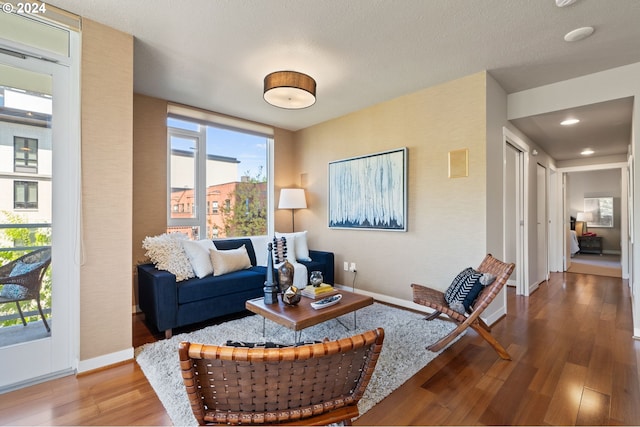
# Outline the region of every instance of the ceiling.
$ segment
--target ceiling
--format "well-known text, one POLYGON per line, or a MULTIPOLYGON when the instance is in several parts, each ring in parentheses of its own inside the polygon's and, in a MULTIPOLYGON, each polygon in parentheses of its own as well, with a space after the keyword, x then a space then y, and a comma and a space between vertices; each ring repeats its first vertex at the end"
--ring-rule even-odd
MULTIPOLYGON (((298 130, 424 88, 486 70, 510 93, 527 89, 640 61, 640 0, 582 0, 561 9, 551 0, 189 0, 51 0, 52 4, 135 36, 134 88, 136 92, 292 130, 298 130), (317 81, 317 103, 304 110, 283 110, 267 104, 262 97, 263 77, 276 70, 296 70, 310 75, 317 81), (582 26, 593 26, 596 30, 590 38, 570 44, 562 40, 566 33, 582 26)), ((557 117, 553 114, 515 121, 519 127, 553 157, 560 160, 576 156, 575 150, 587 142, 599 155, 616 151, 625 153, 629 138, 621 146, 610 139, 614 131, 618 134, 631 123, 631 101, 598 104, 573 111, 588 114, 591 119, 581 122, 581 134, 572 141, 568 130, 553 131, 557 117)))

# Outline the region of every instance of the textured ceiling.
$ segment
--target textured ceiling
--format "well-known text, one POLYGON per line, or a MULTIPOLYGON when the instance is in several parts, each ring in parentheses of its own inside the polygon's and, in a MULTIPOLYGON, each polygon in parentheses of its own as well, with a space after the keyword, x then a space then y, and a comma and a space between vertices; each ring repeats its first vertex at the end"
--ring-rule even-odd
POLYGON ((580 0, 569 7, 558 8, 552 0, 201 0, 51 0, 52 4, 135 36, 134 91, 292 130, 304 128, 395 97, 487 69, 509 93, 640 61, 640 0, 580 0), (317 103, 308 109, 295 111, 276 109, 262 100, 262 80, 267 73, 284 69, 292 69, 312 75, 317 80, 317 103), (566 43, 562 38, 567 32, 586 25, 595 27, 594 36, 580 42, 566 43))

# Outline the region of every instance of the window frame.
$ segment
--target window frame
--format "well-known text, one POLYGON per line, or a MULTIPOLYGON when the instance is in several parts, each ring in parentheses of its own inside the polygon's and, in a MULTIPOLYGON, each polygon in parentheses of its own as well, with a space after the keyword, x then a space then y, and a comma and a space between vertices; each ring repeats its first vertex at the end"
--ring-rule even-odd
POLYGON ((14 168, 14 172, 19 173, 31 173, 38 174, 38 158, 39 140, 35 138, 14 135, 14 157, 13 162, 14 168), (34 143, 35 147, 34 151, 35 155, 34 165, 30 165, 32 162, 28 155, 31 150, 30 142, 34 143), (20 149, 18 146, 18 140, 23 140, 20 149), (18 164, 18 161, 22 161, 24 164, 18 164), (23 156, 19 158, 18 153, 23 156))
POLYGON ((38 181, 14 180, 14 210, 37 210, 39 205, 38 197, 39 199, 38 181), (20 202, 24 204, 24 206, 18 206, 18 202, 17 198, 18 192, 18 188, 22 185, 24 197, 24 201, 20 202), (35 188, 35 202, 30 200, 31 188, 35 188))
MULTIPOLYGON (((170 103, 168 107, 167 120, 172 118, 200 125, 198 131, 193 131, 172 127, 167 124, 167 230, 176 227, 199 227, 198 239, 210 238, 208 232, 210 227, 207 223, 207 217, 209 213, 207 206, 206 170, 207 154, 206 127, 210 126, 258 136, 264 137, 266 142, 266 167, 267 191, 266 220, 267 226, 266 235, 273 235, 275 230, 274 205, 274 176, 273 172, 274 130, 270 127, 201 110, 196 110, 180 105, 170 103), (195 214, 193 218, 171 218, 171 136, 186 136, 193 137, 197 135, 194 190, 195 204, 195 214)), ((220 214, 220 205, 215 213, 220 214)))

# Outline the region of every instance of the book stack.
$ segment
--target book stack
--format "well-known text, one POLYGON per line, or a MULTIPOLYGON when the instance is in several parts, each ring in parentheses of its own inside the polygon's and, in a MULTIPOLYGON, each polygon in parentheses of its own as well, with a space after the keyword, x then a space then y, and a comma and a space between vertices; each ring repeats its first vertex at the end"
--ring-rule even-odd
POLYGON ((322 298, 336 294, 337 292, 332 286, 328 284, 323 283, 319 286, 315 287, 311 285, 306 286, 301 292, 302 296, 313 299, 317 299, 322 298))

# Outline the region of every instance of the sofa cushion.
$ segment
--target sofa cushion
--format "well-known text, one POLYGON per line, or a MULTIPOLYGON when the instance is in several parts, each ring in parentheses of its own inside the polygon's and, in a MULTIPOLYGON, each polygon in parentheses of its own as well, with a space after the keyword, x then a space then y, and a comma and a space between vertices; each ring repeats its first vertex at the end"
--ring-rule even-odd
POLYGON ((209 251, 215 247, 212 241, 207 239, 196 241, 186 240, 182 242, 184 250, 191 264, 193 271, 198 278, 202 278, 213 273, 213 266, 210 257, 209 251))
POLYGON ((194 278, 189 280, 178 283, 178 304, 183 304, 218 297, 222 297, 219 304, 225 304, 224 298, 231 294, 242 292, 251 289, 262 289, 264 286, 266 268, 262 267, 251 267, 250 269, 242 270, 230 273, 220 276, 208 276, 201 279, 194 278))
POLYGON ((142 246, 146 251, 145 256, 149 257, 157 269, 168 271, 176 276, 177 282, 191 278, 195 276, 190 262, 183 248, 182 242, 189 238, 181 233, 165 233, 161 235, 150 237, 146 237, 143 241, 142 246))
POLYGON ((213 242, 215 246, 218 250, 223 250, 236 249, 244 245, 246 249, 252 266, 256 266, 258 264, 256 262, 255 249, 250 238, 235 238, 233 239, 226 239, 214 240, 213 242))
POLYGON ((210 256, 213 267, 213 275, 218 276, 252 267, 246 248, 243 244, 242 246, 236 249, 220 250, 214 248, 210 250, 210 256))

